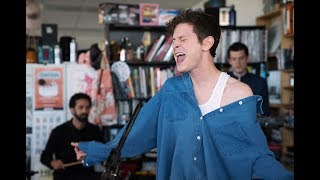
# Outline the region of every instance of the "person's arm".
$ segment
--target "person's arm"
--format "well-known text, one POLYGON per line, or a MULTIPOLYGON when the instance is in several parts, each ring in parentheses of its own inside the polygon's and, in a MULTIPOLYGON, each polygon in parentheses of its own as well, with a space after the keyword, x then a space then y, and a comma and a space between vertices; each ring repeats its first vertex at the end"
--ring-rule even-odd
MULTIPOLYGON (((269 149, 266 138, 262 130, 260 125, 256 124, 258 128, 254 130, 252 134, 250 133, 255 140, 256 140, 257 150, 260 154, 255 160, 253 164, 252 175, 252 179, 278 179, 289 180, 293 179, 293 173, 292 173, 286 169, 285 168, 275 157, 273 152, 269 149)), ((257 107, 259 108, 265 102, 259 101, 258 100, 257 107)))
MULTIPOLYGON (((156 95, 145 104, 140 111, 124 144, 121 151, 121 158, 129 157, 133 157, 139 155, 148 151, 156 147, 157 139, 157 130, 158 116, 160 107, 161 95, 161 90, 156 95)), ((84 142, 80 142, 77 144, 72 144, 75 148, 77 155, 77 160, 83 160, 85 166, 91 166, 106 160, 110 152, 114 148, 116 148, 119 142, 126 127, 125 125, 117 135, 114 140, 110 141, 105 144, 96 141, 84 142)))
POLYGON ((51 162, 53 159, 54 149, 55 145, 54 141, 55 141, 54 133, 53 130, 50 134, 50 135, 44 150, 42 152, 40 158, 40 162, 46 166, 52 169, 53 167, 51 166, 51 162))
POLYGON ((57 145, 57 143, 56 142, 58 137, 55 135, 55 131, 53 130, 50 135, 48 141, 44 150, 42 151, 40 159, 40 162, 46 166, 51 169, 62 169, 63 167, 63 162, 60 160, 55 160, 54 161, 53 156, 55 152, 55 148, 57 145))
POLYGON ((252 179, 274 179, 289 180, 293 180, 294 178, 294 174, 285 168, 280 162, 275 159, 274 155, 270 152, 271 153, 266 153, 257 158, 255 162, 254 161, 252 179))

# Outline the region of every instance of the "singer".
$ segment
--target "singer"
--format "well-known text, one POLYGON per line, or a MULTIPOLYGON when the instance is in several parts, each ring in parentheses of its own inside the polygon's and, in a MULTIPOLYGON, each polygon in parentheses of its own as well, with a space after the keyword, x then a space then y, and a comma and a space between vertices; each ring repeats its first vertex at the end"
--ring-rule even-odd
MULTIPOLYGON (((231 77, 227 73, 219 71, 213 63, 221 32, 217 19, 200 11, 194 11, 189 9, 182 12, 166 24, 168 32, 173 38, 174 57, 177 70, 182 74, 166 80, 160 91, 143 106, 123 146, 121 153, 121 158, 137 156, 157 147, 157 180, 192 180, 199 179, 203 180, 222 179, 242 180, 247 179, 293 179, 293 173, 287 170, 280 162, 276 160, 274 154, 269 150, 265 136, 257 119, 256 111, 261 113, 262 98, 258 95, 253 95, 252 91, 249 86, 231 77)), ((107 143, 92 142, 72 142, 78 160, 84 160, 84 166, 90 166, 104 161, 112 149, 116 147, 124 131, 125 126, 118 134, 114 140, 107 143)))

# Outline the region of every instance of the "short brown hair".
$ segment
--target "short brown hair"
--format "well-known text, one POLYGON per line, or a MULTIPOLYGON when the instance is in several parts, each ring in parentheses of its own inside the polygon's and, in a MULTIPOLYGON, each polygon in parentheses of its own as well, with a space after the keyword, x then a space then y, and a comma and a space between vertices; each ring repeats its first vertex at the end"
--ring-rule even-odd
POLYGON ((174 31, 174 30, 178 24, 183 23, 187 23, 191 25, 193 25, 193 30, 194 32, 197 36, 200 43, 201 43, 203 39, 211 35, 214 39, 214 43, 210 50, 211 55, 215 58, 216 52, 217 46, 218 46, 221 34, 221 29, 216 18, 199 10, 193 10, 189 9, 183 11, 168 22, 166 23, 167 27, 168 34, 172 36, 174 31))

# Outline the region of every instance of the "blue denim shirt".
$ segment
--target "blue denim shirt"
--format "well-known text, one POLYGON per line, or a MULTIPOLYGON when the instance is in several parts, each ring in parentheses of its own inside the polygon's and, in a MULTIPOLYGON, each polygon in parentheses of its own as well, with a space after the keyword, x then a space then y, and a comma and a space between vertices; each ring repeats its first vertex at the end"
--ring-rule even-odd
MULTIPOLYGON (((273 153, 269 150, 265 136, 256 117, 256 113, 261 111, 262 98, 258 95, 250 96, 229 104, 202 116, 194 94, 192 82, 188 72, 179 76, 173 77, 167 80, 159 92, 143 106, 125 142, 121 152, 121 157, 132 157, 147 152, 153 148, 157 148, 157 179, 160 180, 190 180, 237 179, 241 180, 252 179, 293 179, 293 174, 285 169, 275 158, 273 153)), ((84 151, 87 155, 84 161, 85 165, 90 166, 99 162, 106 160, 112 148, 116 147, 122 135, 125 128, 123 128, 116 137, 115 140, 104 144, 92 141, 79 143, 79 148, 84 151)))

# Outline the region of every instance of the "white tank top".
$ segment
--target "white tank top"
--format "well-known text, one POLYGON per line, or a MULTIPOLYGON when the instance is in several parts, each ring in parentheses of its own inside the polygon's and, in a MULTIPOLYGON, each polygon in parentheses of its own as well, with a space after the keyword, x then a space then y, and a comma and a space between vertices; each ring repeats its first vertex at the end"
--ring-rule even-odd
POLYGON ((199 105, 201 111, 203 116, 208 113, 216 109, 220 108, 221 101, 224 89, 228 79, 231 76, 224 72, 221 72, 218 80, 215 87, 214 88, 211 96, 207 102, 205 104, 199 105))

